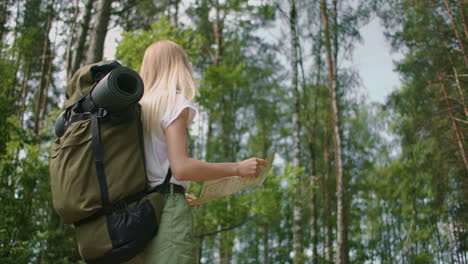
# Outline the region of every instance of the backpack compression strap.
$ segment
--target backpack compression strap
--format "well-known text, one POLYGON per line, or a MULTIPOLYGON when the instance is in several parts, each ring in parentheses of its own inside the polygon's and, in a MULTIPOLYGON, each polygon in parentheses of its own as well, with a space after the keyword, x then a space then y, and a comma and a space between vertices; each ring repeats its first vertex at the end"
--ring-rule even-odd
POLYGON ((92 141, 93 147, 93 153, 98 180, 100 189, 102 204, 103 202, 103 207, 105 214, 113 212, 109 211, 109 207, 110 203, 108 191, 106 178, 105 174, 104 169, 103 157, 101 149, 101 143, 100 139, 99 126, 98 113, 103 111, 100 109, 92 113, 91 118, 92 141))

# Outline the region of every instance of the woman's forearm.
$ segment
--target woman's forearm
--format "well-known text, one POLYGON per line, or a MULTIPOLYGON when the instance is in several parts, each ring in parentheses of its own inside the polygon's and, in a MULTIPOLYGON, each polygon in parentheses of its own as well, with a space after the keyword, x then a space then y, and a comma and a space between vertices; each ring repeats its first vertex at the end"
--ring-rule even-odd
POLYGON ((180 114, 179 117, 170 124, 165 131, 167 143, 168 157, 171 169, 174 176, 177 180, 186 181, 205 181, 232 176, 249 177, 257 177, 261 170, 260 166, 266 166, 265 160, 256 158, 251 158, 240 162, 232 163, 212 163, 202 161, 188 157, 188 146, 187 131, 188 109, 184 109, 180 114))
POLYGON ((236 176, 238 173, 237 169, 238 167, 238 163, 214 163, 206 162, 191 158, 186 157, 182 160, 178 160, 179 164, 175 164, 171 165, 171 169, 175 178, 181 181, 205 181, 217 179, 232 176, 236 176))

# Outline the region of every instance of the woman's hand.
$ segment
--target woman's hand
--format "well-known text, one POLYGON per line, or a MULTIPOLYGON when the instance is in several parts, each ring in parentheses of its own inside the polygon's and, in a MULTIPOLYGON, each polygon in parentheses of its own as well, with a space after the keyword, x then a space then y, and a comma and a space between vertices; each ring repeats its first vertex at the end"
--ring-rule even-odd
POLYGON ((186 199, 189 203, 194 200, 196 199, 196 197, 191 195, 187 193, 185 193, 185 197, 186 199))
MULTIPOLYGON (((185 197, 188 203, 190 203, 192 201, 197 199, 196 197, 191 195, 187 193, 185 193, 185 197)), ((197 207, 200 205, 190 205, 190 207, 197 207)))
POLYGON ((237 175, 241 177, 254 178, 259 176, 261 172, 261 168, 260 166, 266 167, 266 161, 263 159, 253 157, 253 158, 248 159, 240 162, 238 162, 237 171, 237 175))

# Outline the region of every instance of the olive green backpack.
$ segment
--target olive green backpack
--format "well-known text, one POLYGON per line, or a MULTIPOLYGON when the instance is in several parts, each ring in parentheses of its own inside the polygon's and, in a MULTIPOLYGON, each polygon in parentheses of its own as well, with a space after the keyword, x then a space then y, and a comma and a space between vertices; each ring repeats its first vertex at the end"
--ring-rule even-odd
MULTIPOLYGON (((65 224, 74 224, 80 254, 86 263, 119 263, 129 260, 141 251, 157 232, 164 201, 159 186, 152 190, 148 190, 145 169, 139 99, 116 113, 97 106, 92 96, 92 91, 100 81, 116 69, 124 70, 138 77, 129 85, 143 85, 140 77, 132 70, 122 66, 117 62, 106 61, 84 66, 76 72, 67 86, 64 106, 65 110, 57 121, 59 136, 51 146, 50 175, 53 205, 65 224)), ((115 80, 121 87, 129 84, 123 77, 115 80)), ((163 186, 168 186, 171 173, 169 169, 163 186)), ((129 89, 129 93, 136 90, 129 89)))

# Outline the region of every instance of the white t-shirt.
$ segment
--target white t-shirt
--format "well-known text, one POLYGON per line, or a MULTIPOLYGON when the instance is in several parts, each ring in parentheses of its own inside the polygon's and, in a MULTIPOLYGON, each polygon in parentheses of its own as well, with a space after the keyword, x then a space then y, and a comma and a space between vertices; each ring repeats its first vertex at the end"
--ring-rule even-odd
MULTIPOLYGON (((145 131, 144 134, 144 148, 146 164, 147 175, 150 188, 152 188, 163 183, 169 167, 169 163, 167 151, 166 139, 164 135, 160 138, 145 131)), ((189 108, 189 113, 188 126, 190 125, 197 113, 197 109, 191 105, 183 95, 177 93, 174 106, 174 111, 165 111, 161 120, 160 125, 163 131, 177 118, 184 109, 189 108)), ((170 182, 176 184, 184 186, 187 191, 189 185, 189 181, 178 181, 172 176, 170 182)))

